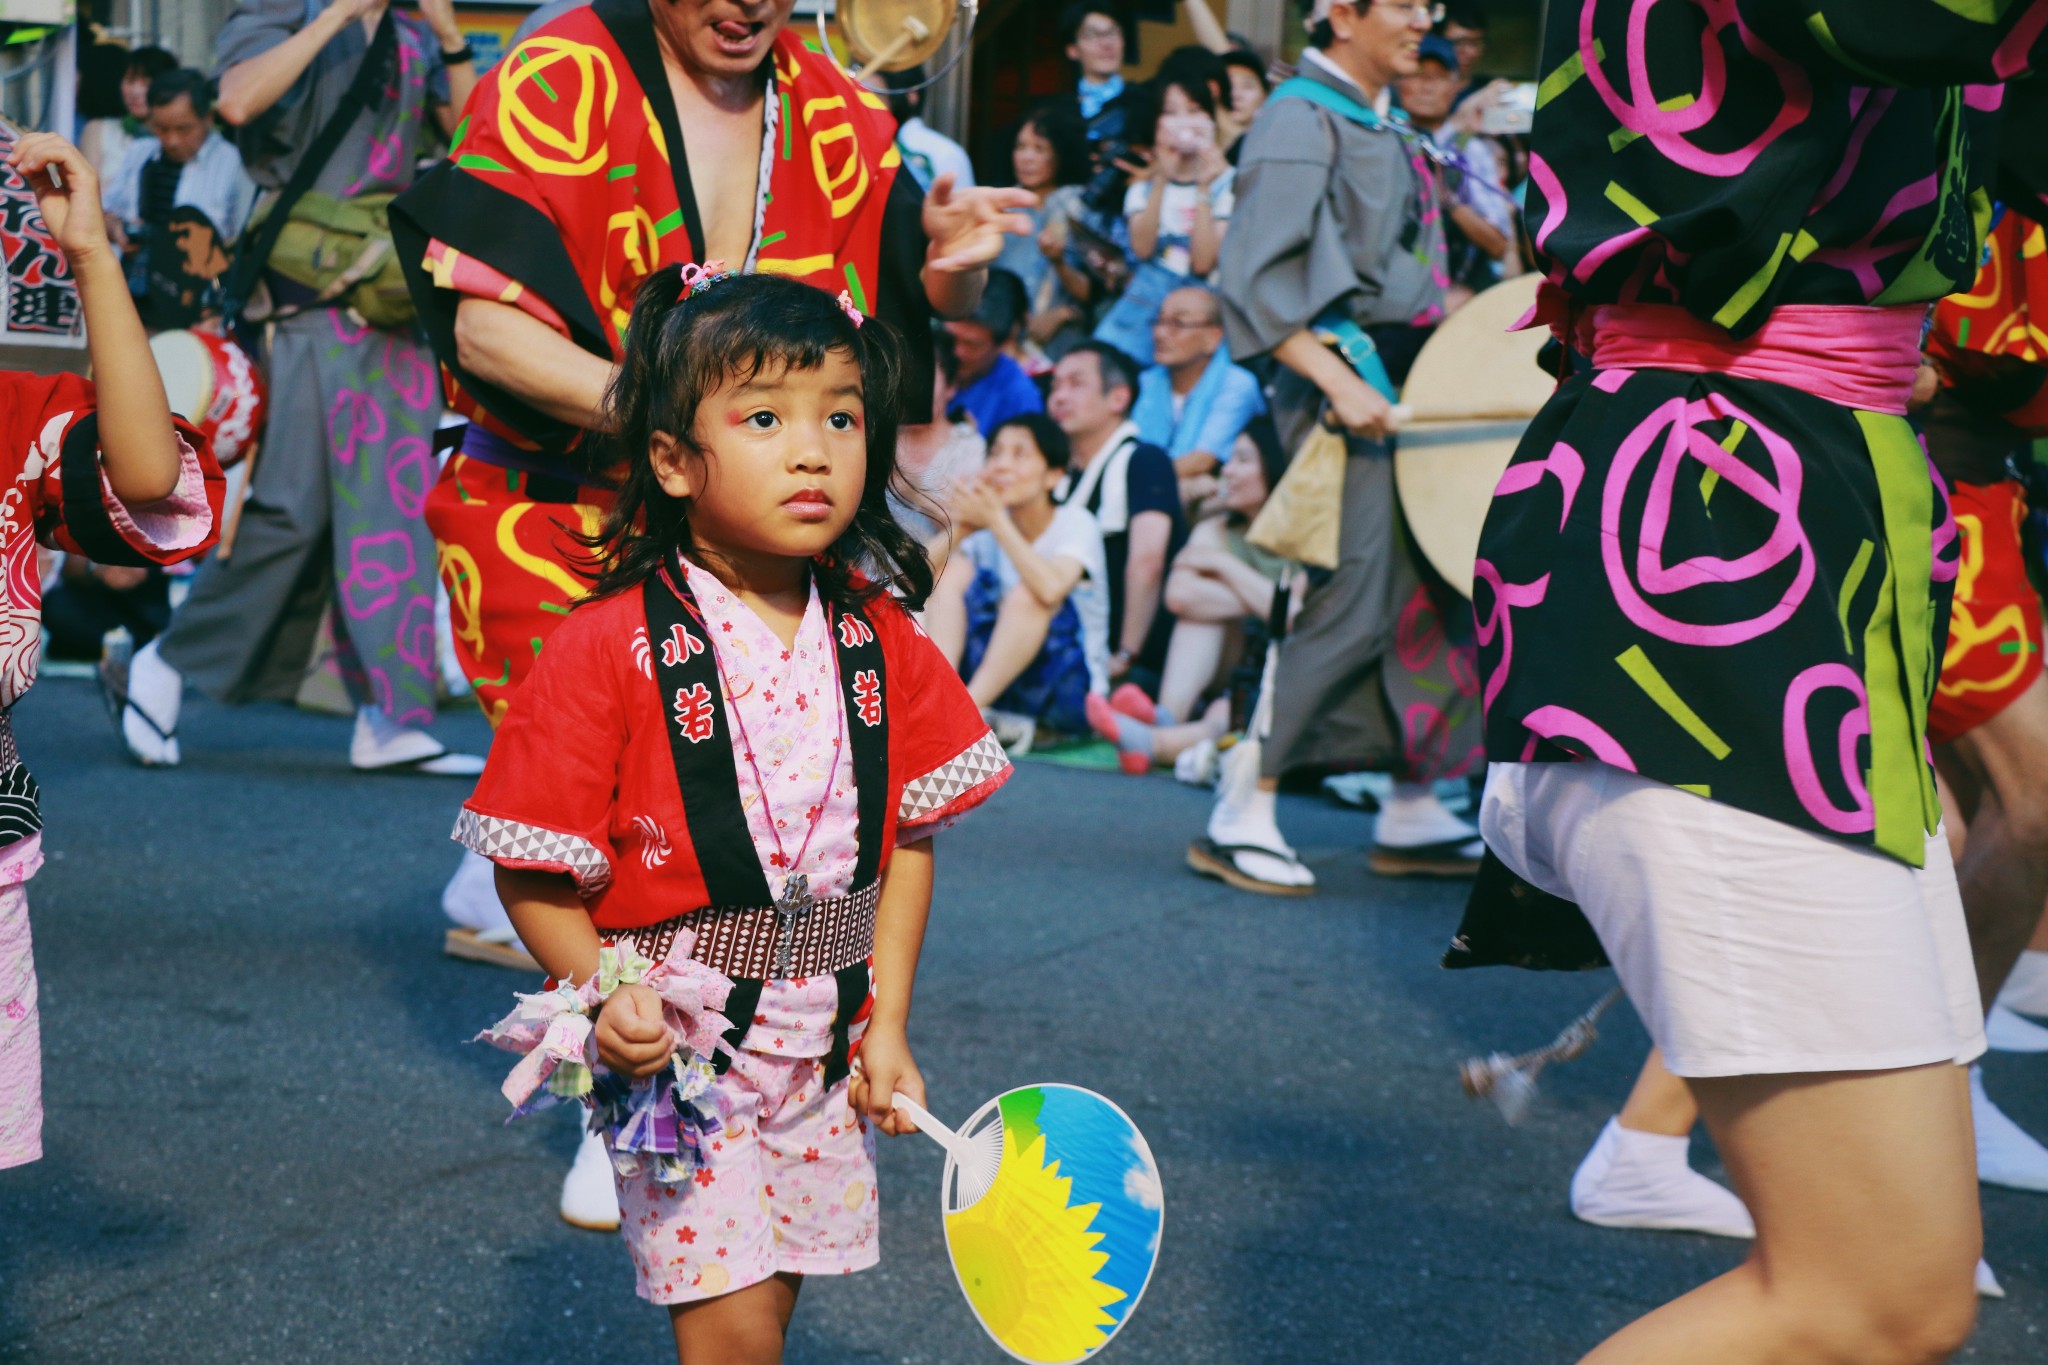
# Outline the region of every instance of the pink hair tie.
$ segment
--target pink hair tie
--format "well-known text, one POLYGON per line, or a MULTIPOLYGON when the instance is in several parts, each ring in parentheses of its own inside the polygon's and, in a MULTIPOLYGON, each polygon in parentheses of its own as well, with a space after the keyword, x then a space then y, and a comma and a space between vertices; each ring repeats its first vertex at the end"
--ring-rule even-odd
POLYGON ((865 321, 865 317, 855 304, 848 290, 841 290, 836 301, 858 330, 865 321))
POLYGON ((713 285, 730 273, 722 259, 702 263, 685 263, 680 270, 681 285, 677 298, 679 303, 692 297, 699 291, 713 285))

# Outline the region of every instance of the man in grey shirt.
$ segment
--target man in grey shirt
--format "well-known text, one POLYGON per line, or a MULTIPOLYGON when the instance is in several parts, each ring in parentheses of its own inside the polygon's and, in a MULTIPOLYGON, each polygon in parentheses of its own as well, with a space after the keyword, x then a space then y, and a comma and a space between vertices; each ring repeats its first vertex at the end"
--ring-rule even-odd
POLYGON ((1274 673, 1270 731, 1227 764, 1207 833, 1188 852, 1191 867, 1244 889, 1282 895, 1310 894, 1315 882, 1277 830, 1275 794, 1282 773, 1309 763, 1389 770, 1397 780, 1378 822, 1371 867, 1384 875, 1457 875, 1477 868, 1477 832, 1435 800, 1432 782, 1464 771, 1479 747, 1479 708, 1470 650, 1452 647, 1400 526, 1388 439, 1392 402, 1323 339, 1334 325, 1405 338, 1442 316, 1444 244, 1434 185, 1385 111, 1389 84, 1414 70, 1433 7, 1361 0, 1324 1, 1312 11, 1312 37, 1298 77, 1280 87, 1244 138, 1237 176, 1238 211, 1220 261, 1227 338, 1234 358, 1273 361, 1272 409, 1283 440, 1294 449, 1320 419, 1348 433, 1337 568, 1309 592, 1274 673))

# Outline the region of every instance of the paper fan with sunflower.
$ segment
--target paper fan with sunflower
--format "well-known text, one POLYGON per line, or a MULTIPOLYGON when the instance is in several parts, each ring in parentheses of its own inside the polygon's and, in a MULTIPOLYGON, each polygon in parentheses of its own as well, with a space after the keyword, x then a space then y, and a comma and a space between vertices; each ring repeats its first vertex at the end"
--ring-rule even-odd
POLYGON ((1063 1365, 1095 1356, 1127 1322, 1151 1278, 1160 1245, 1164 1201, 1158 1167, 1142 1134, 1120 1107, 1097 1093, 1067 1084, 1040 1084, 1012 1090, 983 1106, 956 1133, 898 1094, 894 1101, 948 1152, 941 1190, 945 1236, 959 1283, 979 1321, 997 1345, 1013 1358, 1037 1365, 1063 1365))

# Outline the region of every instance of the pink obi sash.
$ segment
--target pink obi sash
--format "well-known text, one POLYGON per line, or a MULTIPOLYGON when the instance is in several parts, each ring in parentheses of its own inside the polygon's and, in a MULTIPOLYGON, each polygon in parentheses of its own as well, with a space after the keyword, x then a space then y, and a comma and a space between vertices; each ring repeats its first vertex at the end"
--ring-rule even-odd
POLYGON ((1727 375, 1782 384, 1845 407, 1904 416, 1920 359, 1920 343, 1928 305, 1863 306, 1787 305, 1777 308, 1757 331, 1741 340, 1673 305, 1599 305, 1589 310, 1592 364, 1598 369, 1654 369, 1727 375))

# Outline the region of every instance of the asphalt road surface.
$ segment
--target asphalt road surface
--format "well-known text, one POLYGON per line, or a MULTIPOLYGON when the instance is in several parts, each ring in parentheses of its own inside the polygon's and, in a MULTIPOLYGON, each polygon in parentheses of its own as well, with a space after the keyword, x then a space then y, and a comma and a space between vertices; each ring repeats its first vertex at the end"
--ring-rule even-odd
MULTIPOLYGON (((576 1134, 560 1113, 503 1125, 503 1055, 463 1041, 506 1009, 520 976, 443 957, 437 894, 457 855, 446 839, 463 783, 349 773, 346 722, 274 708, 187 707, 182 770, 141 773, 120 756, 88 684, 52 679, 19 710, 22 747, 44 784, 50 861, 31 888, 47 1061, 47 1158, 0 1174, 0 1360, 47 1362, 505 1362, 673 1360, 664 1314, 637 1301, 622 1246, 559 1222, 554 1198, 576 1134)), ((955 1119, 1012 1085, 1059 1079, 1104 1091, 1146 1131, 1162 1168, 1167 1208, 1162 1259, 1148 1294, 1106 1357, 1122 1365, 1272 1362, 1569 1362, 1629 1319, 1738 1261, 1741 1244, 1692 1235, 1603 1231, 1570 1218, 1565 1188, 1576 1161, 1625 1092, 1646 1040, 1624 1008, 1586 1059, 1546 1074, 1535 1110, 1519 1129, 1459 1094, 1455 1067, 1469 1053, 1536 1046, 1607 988, 1608 977, 1437 970, 1461 897, 1457 887, 1379 881, 1362 870, 1363 817, 1289 798, 1282 819, 1323 881, 1322 895, 1297 903, 1244 896, 1185 873, 1180 856, 1207 796, 1168 781, 1028 764, 994 804, 941 840, 939 893, 912 1028, 935 1110, 955 1119)), ((791 1365, 1000 1362, 956 1290, 939 1233, 937 1148, 910 1137, 883 1142, 884 1259, 879 1269, 808 1288, 793 1327, 791 1365)), ((1988 1252, 2011 1297, 1986 1307, 1967 1360, 2012 1365, 2048 1358, 2048 1197, 1987 1191, 1988 1252)), ((2048 1058, 1992 1057, 1991 1090, 2032 1131, 2048 1134, 2048 1058)), ((474 713, 448 712, 443 729, 467 744, 486 740, 474 713)))

